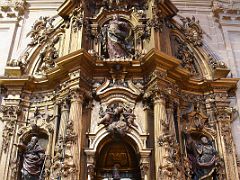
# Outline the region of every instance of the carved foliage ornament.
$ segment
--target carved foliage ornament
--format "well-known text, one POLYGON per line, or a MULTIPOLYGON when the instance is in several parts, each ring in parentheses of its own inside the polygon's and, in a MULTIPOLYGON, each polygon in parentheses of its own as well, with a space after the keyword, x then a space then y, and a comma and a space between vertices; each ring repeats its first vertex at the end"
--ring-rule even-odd
POLYGON ((22 17, 24 14, 27 8, 27 2, 24 0, 17 0, 19 1, 15 0, 16 1, 12 0, 14 1, 4 1, 0 2, 0 18, 8 17, 9 18, 17 18, 17 20, 23 19, 22 18, 22 17))
POLYGON ((77 8, 73 10, 72 15, 72 27, 74 31, 75 33, 76 31, 81 29, 84 23, 83 14, 83 8, 81 7, 79 8, 77 8))
POLYGON ((28 62, 29 52, 25 52, 22 56, 21 55, 19 59, 12 59, 7 62, 7 66, 15 67, 20 66, 22 68, 26 67, 26 66, 28 62))
POLYGON ((16 124, 16 121, 14 120, 9 120, 11 121, 7 121, 2 132, 2 139, 4 143, 2 143, 2 148, 3 152, 5 152, 6 153, 9 146, 11 137, 14 133, 14 128, 16 124))
POLYGON ((0 106, 0 111, 1 115, 0 120, 5 121, 6 121, 6 123, 3 130, 2 135, 3 140, 2 147, 3 152, 5 152, 6 153, 9 146, 10 141, 12 136, 14 132, 14 128, 16 124, 17 118, 20 114, 21 112, 21 108, 18 106, 0 106))
MULTIPOLYGON (((59 134, 55 149, 55 155, 53 159, 53 167, 52 165, 53 171, 53 175, 55 178, 62 177, 67 177, 71 175, 72 173, 76 172, 76 168, 75 164, 73 160, 73 148, 72 150, 73 145, 77 139, 77 135, 74 129, 74 124, 72 119, 67 118, 65 127, 64 134, 59 134)), ((63 111, 68 111, 69 109, 69 102, 71 97, 67 97, 67 99, 61 101, 62 112, 63 111)), ((72 95, 72 99, 73 101, 78 100, 83 97, 78 93, 79 92, 73 91, 72 95)))
POLYGON ((53 132, 53 129, 51 125, 51 121, 53 120, 53 115, 48 113, 47 107, 45 107, 44 113, 40 112, 40 111, 39 107, 35 107, 33 114, 33 118, 32 116, 29 120, 29 122, 33 127, 37 126, 36 127, 45 125, 48 130, 50 133, 53 132))
POLYGON ((210 55, 209 56, 209 61, 208 61, 210 65, 213 69, 220 68, 227 68, 226 64, 224 62, 220 61, 218 61, 215 59, 210 55))
POLYGON ((159 167, 159 176, 165 175, 172 178, 177 179, 179 179, 180 173, 180 150, 179 145, 176 141, 176 137, 173 133, 169 132, 169 126, 165 124, 164 133, 165 134, 160 135, 158 139, 158 143, 160 147, 164 149, 166 153, 166 155, 164 156, 166 164, 162 166, 159 167))
POLYGON ((41 16, 38 20, 37 19, 32 27, 32 29, 28 34, 32 40, 31 41, 28 45, 30 46, 34 46, 38 44, 41 44, 47 41, 50 36, 54 31, 54 27, 53 22, 55 20, 54 18, 44 17, 41 16))
POLYGON ((161 10, 160 9, 160 8, 155 5, 155 7, 154 5, 152 9, 153 13, 153 18, 148 21, 147 24, 148 27, 152 27, 155 29, 153 30, 160 31, 161 33, 164 23, 164 17, 161 10))
POLYGON ((55 46, 58 42, 60 38, 60 36, 56 36, 52 39, 50 39, 46 46, 42 49, 39 55, 39 60, 40 60, 42 64, 39 70, 39 71, 43 73, 47 70, 52 68, 55 67, 55 58, 56 60, 59 56, 57 49, 56 50, 55 46))
POLYGON ((180 179, 180 157, 180 150, 179 145, 176 141, 175 136, 172 134, 166 133, 162 135, 161 135, 158 140, 159 146, 165 149, 166 154, 164 157, 166 160, 166 164, 162 166, 159 167, 159 176, 165 175, 172 178, 176 179, 180 179))
POLYGON ((182 42, 179 38, 177 38, 175 39, 178 44, 177 51, 175 55, 177 58, 181 60, 181 65, 182 67, 188 69, 191 74, 195 74, 196 76, 197 72, 197 68, 195 66, 196 61, 197 63, 196 56, 195 58, 194 54, 189 48, 186 43, 182 42))
POLYGON ((196 20, 194 16, 191 18, 187 17, 185 18, 181 18, 181 20, 183 23, 182 29, 183 29, 186 39, 195 46, 202 46, 203 32, 201 27, 200 26, 199 21, 196 20))
POLYGON ((221 128, 222 133, 225 145, 225 147, 228 153, 230 154, 233 152, 233 148, 232 150, 233 146, 232 147, 233 140, 231 134, 231 126, 227 123, 225 123, 221 128))

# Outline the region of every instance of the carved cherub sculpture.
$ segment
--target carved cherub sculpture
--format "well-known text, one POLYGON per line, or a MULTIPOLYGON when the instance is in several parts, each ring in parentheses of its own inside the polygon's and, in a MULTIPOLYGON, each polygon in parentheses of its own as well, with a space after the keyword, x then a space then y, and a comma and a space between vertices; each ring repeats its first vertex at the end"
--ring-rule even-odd
POLYGON ((113 119, 113 115, 114 115, 112 107, 108 107, 106 110, 105 116, 104 114, 103 116, 100 120, 100 122, 98 122, 98 127, 101 123, 102 124, 106 126, 112 123, 113 119))
POLYGON ((138 128, 138 125, 134 122, 136 121, 134 121, 136 117, 133 112, 134 111, 130 108, 126 109, 126 111, 124 113, 125 118, 129 126, 130 125, 131 125, 137 128, 138 128))
POLYGON ((131 126, 138 128, 138 126, 134 121, 136 117, 134 114, 132 109, 127 106, 125 106, 117 104, 113 104, 109 106, 108 106, 105 112, 104 113, 102 107, 100 110, 100 117, 102 117, 98 123, 98 127, 101 123, 102 124, 106 127, 109 132, 113 133, 117 132, 119 134, 123 135, 129 130, 131 126))

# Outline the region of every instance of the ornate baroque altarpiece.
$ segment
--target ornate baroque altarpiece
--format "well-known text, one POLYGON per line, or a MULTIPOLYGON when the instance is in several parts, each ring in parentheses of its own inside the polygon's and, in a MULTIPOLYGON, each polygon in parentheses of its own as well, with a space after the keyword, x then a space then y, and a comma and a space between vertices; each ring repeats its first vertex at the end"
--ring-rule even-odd
MULTIPOLYGON (((155 179, 174 180, 179 179, 238 180, 235 152, 230 126, 234 110, 230 106, 229 98, 235 94, 237 79, 227 77, 229 71, 225 64, 219 61, 203 43, 203 31, 195 17, 181 17, 181 22, 174 20, 178 10, 169 0, 108 0, 85 0, 79 1, 67 0, 58 8, 58 16, 50 17, 39 17, 28 34, 31 40, 19 58, 8 62, 5 71, 5 76, 0 77, 0 81, 4 96, 1 107, 1 121, 4 127, 0 155, 1 172, 4 180, 24 179, 71 180, 125 179, 146 180, 155 179)), ((24 8, 25 4, 18 3, 18 9, 24 8)))

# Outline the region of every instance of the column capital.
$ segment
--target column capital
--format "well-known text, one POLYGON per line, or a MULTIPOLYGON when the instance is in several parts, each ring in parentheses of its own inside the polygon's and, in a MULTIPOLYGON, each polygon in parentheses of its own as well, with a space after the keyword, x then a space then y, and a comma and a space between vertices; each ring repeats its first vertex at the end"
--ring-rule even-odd
POLYGON ((1 115, 0 117, 3 117, 1 118, 5 120, 8 119, 14 119, 16 120, 18 116, 22 113, 22 107, 20 106, 11 106, 1 105, 0 108, 0 115, 1 115))
POLYGON ((166 103, 166 101, 167 97, 165 93, 159 90, 157 91, 153 91, 153 96, 152 97, 154 104, 157 103, 166 103))
POLYGON ((69 93, 71 101, 72 102, 78 102, 83 103, 84 95, 83 97, 84 94, 81 90, 77 88, 78 89, 74 89, 70 90, 70 95, 69 93))
POLYGON ((171 110, 175 109, 174 108, 174 102, 171 100, 169 100, 167 104, 167 105, 166 109, 171 110))
POLYGON ((63 99, 62 99, 59 104, 60 106, 61 104, 61 111, 68 111, 69 109, 69 99, 67 98, 63 99))

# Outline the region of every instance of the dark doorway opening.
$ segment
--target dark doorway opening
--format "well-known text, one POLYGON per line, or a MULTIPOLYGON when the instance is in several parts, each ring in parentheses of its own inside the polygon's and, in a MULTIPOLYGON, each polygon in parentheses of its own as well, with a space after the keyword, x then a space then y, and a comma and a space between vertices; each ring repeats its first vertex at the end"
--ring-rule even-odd
POLYGON ((141 180, 141 175, 139 165, 139 156, 135 147, 132 142, 128 141, 128 138, 123 137, 125 138, 119 138, 117 139, 113 138, 109 138, 102 143, 98 149, 98 151, 96 157, 97 158, 96 165, 96 180, 106 180, 110 179, 117 180, 123 179, 124 180, 141 180))

